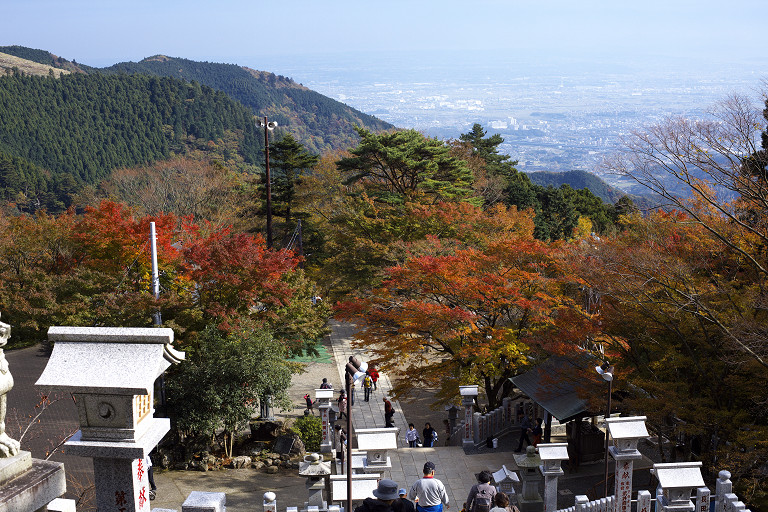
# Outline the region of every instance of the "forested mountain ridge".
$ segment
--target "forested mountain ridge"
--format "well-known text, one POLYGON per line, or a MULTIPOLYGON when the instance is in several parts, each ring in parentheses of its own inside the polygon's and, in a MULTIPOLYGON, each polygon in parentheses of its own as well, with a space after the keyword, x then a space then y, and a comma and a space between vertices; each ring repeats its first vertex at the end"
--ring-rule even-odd
POLYGON ((225 94, 194 82, 185 82, 177 79, 136 74, 93 74, 73 73, 56 78, 48 76, 28 76, 16 70, 0 78, 0 198, 11 201, 21 194, 54 213, 69 206, 67 198, 84 184, 94 184, 108 176, 114 168, 141 165, 187 152, 190 148, 214 151, 218 147, 232 147, 225 159, 235 158, 255 165, 264 146, 248 109, 225 94))
POLYGON ((95 68, 61 58, 46 51, 17 46, 3 46, 0 51, 25 59, 49 66, 54 66, 74 72, 116 74, 123 73, 165 76, 199 83, 223 92, 244 105, 256 116, 267 116, 279 124, 278 130, 284 129, 311 151, 318 153, 322 151, 344 149, 355 145, 359 140, 355 131, 356 126, 375 131, 394 129, 392 125, 309 89, 287 77, 264 71, 259 71, 233 64, 203 62, 157 55, 146 58, 139 62, 123 62, 104 68, 95 68))
POLYGON ((642 195, 628 194, 624 191, 613 187, 596 175, 584 170, 570 170, 572 171, 560 172, 539 171, 526 174, 532 183, 546 187, 550 186, 557 188, 563 185, 567 185, 576 190, 587 189, 606 203, 614 203, 625 196, 630 197, 637 206, 644 209, 653 207, 659 202, 649 195, 642 195))
POLYGON ((356 144, 359 139, 353 127, 358 126, 374 131, 393 129, 392 125, 311 90, 286 77, 265 71, 259 71, 232 64, 202 62, 157 55, 138 62, 122 62, 98 71, 105 73, 139 73, 160 76, 169 76, 197 82, 223 92, 247 107, 257 116, 267 116, 289 131, 294 137, 311 151, 318 152, 333 149, 345 149, 356 144))

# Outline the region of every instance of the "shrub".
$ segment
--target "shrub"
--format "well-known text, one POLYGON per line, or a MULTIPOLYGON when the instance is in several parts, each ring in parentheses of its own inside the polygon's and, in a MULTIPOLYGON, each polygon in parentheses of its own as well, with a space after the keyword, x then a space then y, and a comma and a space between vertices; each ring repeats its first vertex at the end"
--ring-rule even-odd
POLYGON ((306 452, 319 452, 322 439, 321 421, 320 417, 311 415, 298 418, 294 423, 293 428, 298 434, 305 446, 306 452))

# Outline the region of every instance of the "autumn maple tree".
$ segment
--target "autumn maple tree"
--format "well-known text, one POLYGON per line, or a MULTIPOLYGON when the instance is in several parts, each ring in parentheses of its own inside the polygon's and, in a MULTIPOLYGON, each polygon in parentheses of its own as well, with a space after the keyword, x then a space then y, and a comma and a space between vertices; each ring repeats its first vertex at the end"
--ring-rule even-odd
POLYGON ((572 280, 561 269, 557 248, 534 239, 532 213, 497 207, 490 215, 465 204, 467 216, 454 206, 441 204, 428 214, 423 213, 412 223, 422 225, 443 225, 444 239, 429 235, 402 248, 407 254, 402 263, 385 269, 381 285, 353 300, 341 304, 339 310, 342 317, 358 321, 361 329, 357 336, 361 346, 374 356, 373 362, 399 378, 394 392, 404 394, 421 386, 440 387, 439 396, 447 401, 458 395, 458 385, 481 384, 490 407, 494 407, 511 390, 507 379, 526 366, 529 356, 545 349, 553 353, 562 351, 590 328, 589 318, 581 312, 569 293, 572 280))

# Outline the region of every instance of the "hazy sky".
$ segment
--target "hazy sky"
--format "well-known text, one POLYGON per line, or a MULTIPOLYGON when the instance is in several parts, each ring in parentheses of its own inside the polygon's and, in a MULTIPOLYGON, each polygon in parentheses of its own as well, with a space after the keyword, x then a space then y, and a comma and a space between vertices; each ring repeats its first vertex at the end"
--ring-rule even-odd
POLYGON ((98 67, 128 60, 136 61, 155 54, 255 66, 260 57, 284 55, 329 55, 340 52, 406 52, 426 58, 431 52, 446 55, 459 50, 475 52, 478 61, 500 54, 528 55, 532 58, 554 59, 559 57, 648 59, 669 56, 708 62, 712 65, 734 59, 766 63, 765 50, 762 44, 768 11, 767 0, 555 0, 447 0, 435 1, 401 0, 378 1, 366 0, 212 0, 94 1, 72 0, 0 0, 0 45, 16 44, 50 51, 65 58, 98 67))

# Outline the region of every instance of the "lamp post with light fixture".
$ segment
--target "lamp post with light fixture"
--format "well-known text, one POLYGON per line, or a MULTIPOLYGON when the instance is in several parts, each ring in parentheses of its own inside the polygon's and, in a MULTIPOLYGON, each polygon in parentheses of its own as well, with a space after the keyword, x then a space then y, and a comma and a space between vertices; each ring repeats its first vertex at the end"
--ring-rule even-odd
MULTIPOLYGON (((605 417, 606 421, 610 416, 613 373, 614 369, 607 360, 600 366, 596 366, 595 369, 600 376, 606 381, 608 382, 608 394, 607 409, 605 417)), ((604 491, 604 497, 608 498, 608 469, 609 447, 609 443, 608 438, 609 434, 608 427, 608 423, 606 422, 605 436, 604 471, 605 484, 604 491)))
POLYGON ((265 152, 266 184, 266 190, 267 204, 266 208, 267 212, 267 247, 272 248, 273 244, 272 221, 271 181, 271 178, 269 162, 269 142, 268 133, 276 128, 279 124, 275 121, 269 122, 267 116, 264 116, 263 120, 259 118, 256 122, 257 126, 264 128, 265 152))

